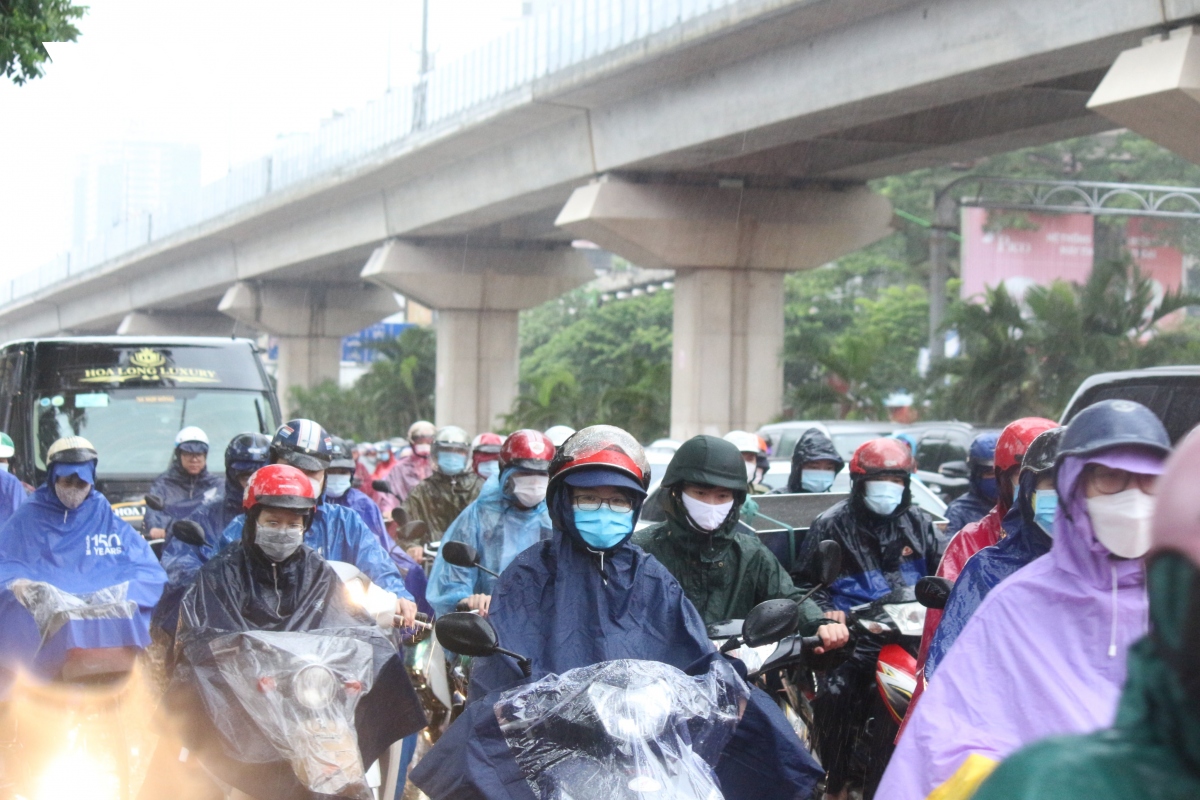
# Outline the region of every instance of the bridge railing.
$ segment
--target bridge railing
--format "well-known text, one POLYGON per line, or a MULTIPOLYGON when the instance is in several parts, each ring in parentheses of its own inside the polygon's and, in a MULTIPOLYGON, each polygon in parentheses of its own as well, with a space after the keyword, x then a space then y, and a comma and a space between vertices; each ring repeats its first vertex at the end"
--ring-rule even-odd
POLYGON ((12 303, 64 280, 96 270, 105 263, 179 231, 220 217, 275 192, 337 170, 416 133, 466 117, 497 99, 551 76, 718 10, 737 5, 744 0, 565 0, 523 20, 519 25, 474 50, 429 72, 421 84, 394 90, 356 110, 325 120, 314 133, 284 138, 269 155, 232 169, 227 175, 202 187, 192 202, 161 209, 118 224, 100 236, 34 270, 10 280, 0 281, 0 306, 12 303), (415 111, 414 99, 423 94, 423 120, 415 111))

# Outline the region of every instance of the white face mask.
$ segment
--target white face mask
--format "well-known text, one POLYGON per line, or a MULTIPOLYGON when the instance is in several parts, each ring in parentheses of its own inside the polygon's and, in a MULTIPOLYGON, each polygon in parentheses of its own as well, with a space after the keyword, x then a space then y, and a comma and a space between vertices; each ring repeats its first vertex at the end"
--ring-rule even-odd
POLYGON ((81 486, 68 486, 56 481, 55 486, 56 494, 63 505, 72 510, 77 509, 86 499, 93 487, 89 484, 81 486))
POLYGON ((340 498, 350 489, 352 480, 350 475, 342 474, 331 474, 326 479, 326 493, 328 496, 340 498))
POLYGON ((284 561, 298 549, 303 539, 303 527, 299 525, 292 525, 281 527, 262 525, 256 525, 255 532, 255 544, 266 554, 268 558, 277 563, 284 561))
POLYGON ((1088 498, 1086 502, 1088 513, 1096 539, 1114 555, 1124 558, 1140 558, 1149 550, 1151 543, 1150 525, 1155 505, 1155 499, 1138 488, 1130 488, 1118 493, 1088 498))
POLYGON ((869 509, 880 516, 890 516, 902 502, 905 486, 887 481, 866 481, 864 489, 864 502, 869 509))
POLYGON ((697 528, 703 531, 713 531, 720 527, 728 517, 733 505, 733 501, 717 504, 710 504, 692 497, 685 492, 681 496, 685 510, 697 528))
POLYGON ((520 505, 526 508, 531 508, 538 505, 545 499, 548 485, 548 476, 540 475, 516 475, 511 479, 512 487, 512 494, 520 505))

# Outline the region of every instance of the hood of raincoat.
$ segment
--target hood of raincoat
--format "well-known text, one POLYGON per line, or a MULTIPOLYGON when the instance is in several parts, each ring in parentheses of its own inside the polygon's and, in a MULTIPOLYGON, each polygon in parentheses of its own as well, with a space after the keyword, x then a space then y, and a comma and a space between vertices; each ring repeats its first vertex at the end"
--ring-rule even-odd
POLYGON ((801 473, 804 464, 819 460, 828 460, 836 462, 835 474, 841 471, 845 463, 830 438, 816 428, 810 428, 801 435, 794 448, 791 460, 791 471, 788 482, 787 489, 788 493, 799 493, 804 491, 801 486, 801 473))
POLYGON ((1148 576, 1149 604, 1154 633, 1129 649, 1128 672, 1113 728, 1085 736, 1063 737, 1033 744, 1004 762, 974 796, 975 800, 1032 800, 1045 797, 1066 800, 1105 800, 1134 797, 1150 800, 1179 800, 1200 796, 1200 707, 1194 694, 1189 694, 1172 662, 1180 657, 1187 632, 1199 630, 1200 572, 1178 553, 1165 553, 1153 559, 1148 576))
POLYGON ((351 604, 336 573, 319 554, 304 545, 286 560, 275 565, 247 540, 215 556, 198 572, 193 589, 182 600, 176 650, 176 667, 164 698, 165 709, 183 723, 182 740, 204 760, 205 766, 227 782, 266 800, 312 796, 299 784, 290 768, 221 676, 220 662, 210 646, 215 638, 241 631, 305 632, 317 636, 358 639, 371 646, 373 686, 359 701, 355 717, 359 746, 365 763, 371 763, 392 742, 425 726, 426 718, 394 646, 366 613, 351 604))
POLYGON ((1005 536, 994 544, 979 550, 967 560, 958 573, 952 593, 930 638, 925 666, 926 679, 930 678, 945 655, 977 608, 990 591, 1003 580, 1051 549, 1052 539, 1033 521, 1031 503, 1038 476, 1026 471, 1021 477, 1018 500, 1001 522, 1005 536))
MULTIPOLYGON (((481 565, 497 573, 502 573, 520 552, 550 537, 552 528, 544 500, 533 508, 523 509, 504 490, 509 478, 522 470, 510 468, 486 479, 479 495, 455 520, 442 537, 442 542, 459 541, 474 547, 479 554, 481 565)), ((453 612, 458 601, 475 593, 492 594, 497 579, 477 568, 464 568, 451 565, 439 555, 433 566, 426 591, 430 602, 439 615, 453 612)))
POLYGON ((167 577, 145 540, 115 514, 105 497, 93 488, 78 508, 69 510, 53 490, 59 467, 52 464, 46 481, 21 505, 0 530, 0 693, 6 693, 11 671, 22 666, 48 679, 58 673, 68 649, 131 646, 143 648, 149 644, 150 615, 162 592, 167 577), (10 590, 14 579, 48 583, 60 590, 79 597, 115 586, 125 605, 102 618, 72 618, 45 638, 31 613, 10 590))
POLYGON ((879 797, 920 800, 953 775, 970 753, 999 761, 1032 740, 1060 734, 1089 732, 1111 724, 1125 672, 1125 653, 1147 630, 1147 603, 1142 560, 1113 559, 1092 533, 1080 480, 1085 464, 1099 461, 1117 468, 1151 469, 1158 458, 1134 448, 1116 448, 1084 458, 1067 457, 1056 475, 1060 500, 1052 549, 995 587, 978 607, 940 663, 909 720, 879 789, 879 797))
POLYGON ((747 492, 744 462, 741 455, 731 443, 716 437, 700 435, 684 442, 673 456, 662 479, 661 504, 674 536, 678 538, 678 546, 691 549, 698 555, 727 547, 739 520, 738 510, 745 501, 747 492), (694 527, 681 499, 684 483, 711 485, 732 490, 734 494, 733 506, 724 522, 712 531, 704 531, 694 527))
MULTIPOLYGON (((558 529, 550 538, 516 556, 496 584, 489 616, 503 647, 532 659, 532 680, 609 660, 636 659, 659 661, 686 670, 705 665, 714 652, 702 621, 674 579, 659 562, 628 542, 608 551, 603 577, 593 556, 558 529)), ((527 681, 511 658, 500 655, 472 660, 470 695, 474 702, 412 771, 411 780, 432 797, 463 796, 490 798, 532 797, 500 731, 492 707, 498 692, 527 681)), ((790 798, 807 796, 821 770, 803 749, 772 701, 757 689, 716 771, 723 789, 732 797, 790 798)))

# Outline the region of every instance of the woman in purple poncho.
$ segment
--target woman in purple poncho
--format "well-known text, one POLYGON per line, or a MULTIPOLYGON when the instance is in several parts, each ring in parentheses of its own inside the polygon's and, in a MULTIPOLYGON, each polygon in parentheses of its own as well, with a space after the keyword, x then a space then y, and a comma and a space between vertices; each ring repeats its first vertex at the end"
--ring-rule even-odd
POLYGON ((1147 631, 1147 604, 1142 556, 1148 551, 1155 478, 1160 474, 1171 443, 1159 419, 1142 405, 1125 400, 1108 400, 1086 408, 1068 426, 1059 450, 1057 484, 1059 500, 1051 551, 1001 582, 976 610, 930 682, 893 755, 876 796, 890 800, 921 800, 948 781, 973 788, 999 761, 1028 742, 1053 735, 1088 732, 1111 724, 1125 674, 1126 649, 1147 631))

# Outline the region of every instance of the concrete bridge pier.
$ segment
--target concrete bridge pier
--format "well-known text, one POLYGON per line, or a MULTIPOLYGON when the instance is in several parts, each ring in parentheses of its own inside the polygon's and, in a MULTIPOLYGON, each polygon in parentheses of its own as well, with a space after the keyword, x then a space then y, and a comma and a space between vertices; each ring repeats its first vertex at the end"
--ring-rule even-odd
POLYGON ((437 311, 436 424, 456 424, 472 432, 496 430, 512 406, 518 390, 519 368, 518 311, 536 306, 588 282, 595 275, 583 254, 569 248, 543 245, 511 246, 422 245, 392 240, 376 249, 361 273, 362 277, 383 285, 437 311))
POLYGON ((294 387, 309 389, 327 380, 338 381, 341 356, 341 339, 400 310, 393 293, 375 286, 288 282, 239 282, 227 290, 218 307, 219 311, 245 325, 278 337, 277 388, 286 415, 292 401, 290 394, 294 387))
POLYGON ((752 430, 776 418, 782 411, 784 320, 783 276, 788 271, 814 268, 890 234, 891 203, 861 186, 842 189, 746 189, 738 182, 702 185, 635 183, 607 177, 575 190, 555 224, 643 267, 675 269, 671 423, 671 437, 682 440, 701 433, 719 435, 736 428, 752 430))

